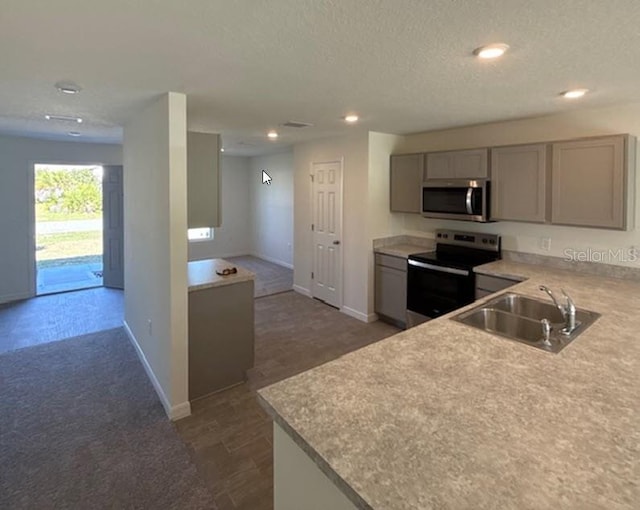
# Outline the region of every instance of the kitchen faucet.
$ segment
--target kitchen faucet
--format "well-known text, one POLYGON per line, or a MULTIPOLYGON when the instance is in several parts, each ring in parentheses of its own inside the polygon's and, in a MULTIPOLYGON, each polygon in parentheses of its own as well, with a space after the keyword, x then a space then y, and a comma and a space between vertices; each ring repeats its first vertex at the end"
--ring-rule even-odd
POLYGON ((539 290, 546 292, 552 300, 561 313, 565 321, 565 326, 561 331, 562 334, 569 335, 577 328, 576 319, 576 309, 574 301, 571 298, 562 288, 561 291, 566 300, 566 304, 564 305, 560 304, 550 289, 544 285, 540 285, 539 290))

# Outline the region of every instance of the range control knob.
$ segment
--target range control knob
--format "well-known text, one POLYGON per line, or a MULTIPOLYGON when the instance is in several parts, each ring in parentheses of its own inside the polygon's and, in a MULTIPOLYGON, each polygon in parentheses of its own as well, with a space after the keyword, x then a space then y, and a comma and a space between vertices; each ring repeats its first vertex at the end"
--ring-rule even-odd
POLYGON ((488 240, 485 238, 483 238, 482 241, 483 244, 487 244, 488 240))
POLYGON ((494 245, 496 244, 496 240, 494 239, 492 239, 488 242, 490 242, 490 244, 494 245))

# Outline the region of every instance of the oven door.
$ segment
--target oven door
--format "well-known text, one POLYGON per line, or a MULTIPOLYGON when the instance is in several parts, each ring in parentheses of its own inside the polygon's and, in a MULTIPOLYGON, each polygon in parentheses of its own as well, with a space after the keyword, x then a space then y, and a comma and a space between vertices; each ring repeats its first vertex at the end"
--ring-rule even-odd
POLYGON ((408 264, 407 305, 408 310, 430 318, 438 317, 474 301, 474 272, 467 270, 435 265, 415 260, 409 259, 408 264))
POLYGON ((489 182, 485 180, 477 180, 473 181, 457 180, 450 181, 442 180, 436 180, 423 183, 422 192, 422 216, 427 217, 449 219, 458 219, 483 222, 488 221, 489 186, 489 182))

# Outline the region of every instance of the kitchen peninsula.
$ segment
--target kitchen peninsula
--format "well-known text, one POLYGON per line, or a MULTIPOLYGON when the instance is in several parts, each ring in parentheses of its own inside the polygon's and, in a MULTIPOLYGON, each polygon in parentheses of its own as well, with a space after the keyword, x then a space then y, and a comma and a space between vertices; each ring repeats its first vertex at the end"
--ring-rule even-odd
POLYGON ((601 318, 558 355, 543 351, 449 320, 463 309, 398 334, 259 391, 261 401, 274 420, 274 474, 276 510, 295 508, 372 509, 378 510, 494 508, 514 509, 597 508, 632 510, 640 499, 640 410, 637 399, 640 394, 640 280, 612 278, 500 260, 477 268, 477 273, 526 279, 508 290, 540 299, 539 284, 565 289, 579 306, 601 313, 601 318), (300 505, 303 499, 332 502, 327 506, 300 505))
POLYGON ((254 280, 255 276, 252 272, 221 259, 188 262, 189 322, 189 400, 193 400, 242 382, 246 379, 246 371, 254 365, 254 280), (230 271, 235 267, 237 272, 224 275, 217 274, 230 271))

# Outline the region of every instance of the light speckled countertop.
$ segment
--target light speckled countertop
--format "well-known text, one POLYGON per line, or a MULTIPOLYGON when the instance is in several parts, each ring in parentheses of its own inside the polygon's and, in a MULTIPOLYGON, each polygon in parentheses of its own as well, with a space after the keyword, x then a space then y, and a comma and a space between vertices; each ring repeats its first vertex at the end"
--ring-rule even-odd
POLYGON ((421 253, 435 250, 433 247, 429 248, 424 246, 420 246, 408 244, 396 244, 394 245, 384 246, 373 249, 375 253, 377 253, 399 257, 404 258, 408 258, 410 254, 421 253))
POLYGON ((543 283, 554 289, 565 288, 579 306, 603 314, 601 318, 559 354, 549 353, 448 320, 461 310, 406 331, 259 391, 264 407, 359 508, 382 510, 437 509, 637 509, 640 498, 640 283, 570 272, 501 260, 481 267, 480 273, 529 278, 508 290, 542 298, 538 285, 543 283))
POLYGON ((215 287, 225 286, 246 281, 250 281, 255 279, 255 274, 239 266, 233 264, 223 259, 206 259, 208 260, 193 261, 188 263, 188 291, 190 292, 215 287), (215 272, 232 267, 237 267, 237 273, 225 276, 220 276, 215 272))

